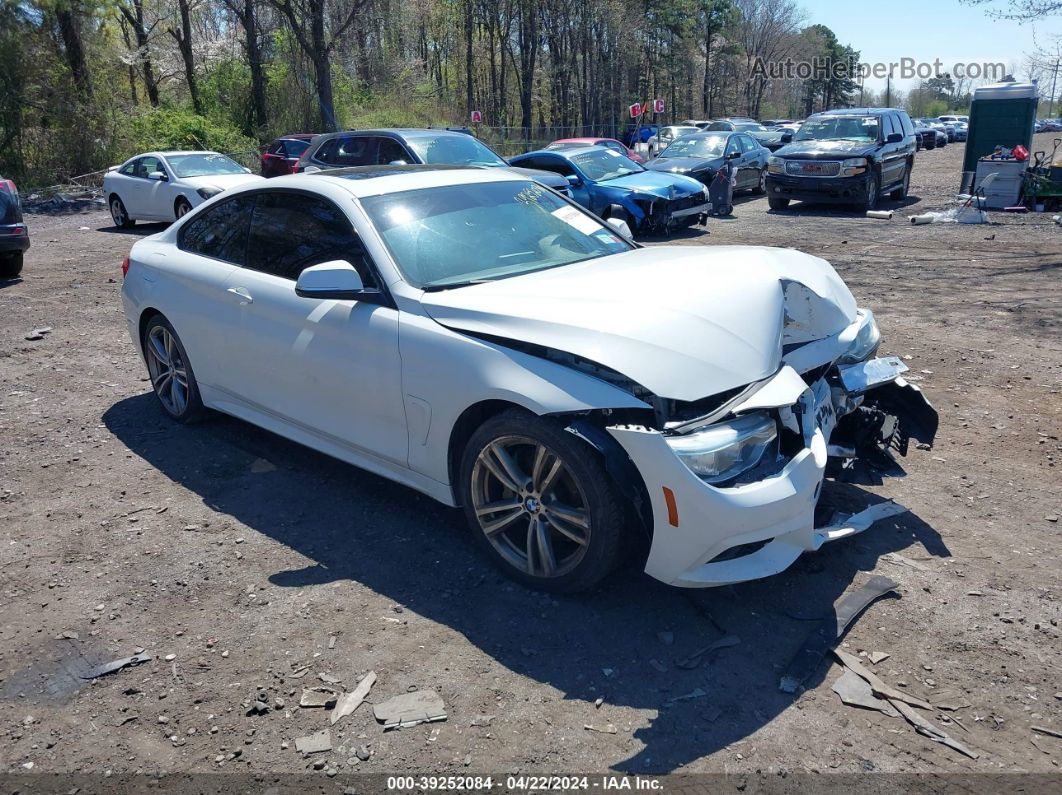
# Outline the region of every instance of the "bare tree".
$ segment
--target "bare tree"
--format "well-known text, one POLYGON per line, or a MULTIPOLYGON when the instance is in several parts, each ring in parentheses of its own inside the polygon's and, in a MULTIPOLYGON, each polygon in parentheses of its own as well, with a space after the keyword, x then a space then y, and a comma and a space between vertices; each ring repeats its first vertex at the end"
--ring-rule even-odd
POLYGON ((301 49, 312 64, 321 122, 325 129, 337 130, 331 70, 331 55, 339 39, 353 24, 358 14, 366 4, 366 0, 347 0, 349 6, 342 10, 338 9, 340 21, 329 31, 329 0, 270 0, 287 21, 301 49))

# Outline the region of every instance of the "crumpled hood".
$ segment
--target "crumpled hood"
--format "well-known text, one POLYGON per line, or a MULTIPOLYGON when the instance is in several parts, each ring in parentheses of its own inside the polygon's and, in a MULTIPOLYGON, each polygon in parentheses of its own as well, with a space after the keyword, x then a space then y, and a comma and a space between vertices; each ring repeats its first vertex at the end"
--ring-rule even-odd
POLYGON ((685 157, 673 157, 659 156, 647 164, 647 168, 655 171, 666 172, 675 172, 684 174, 696 171, 716 170, 722 165, 723 161, 721 157, 715 158, 685 157))
POLYGON ((780 367, 783 343, 836 335, 856 319, 856 301, 827 261, 790 249, 741 246, 687 247, 662 246, 638 249, 621 254, 473 286, 423 294, 421 301, 429 315, 442 325, 459 330, 535 344, 574 354, 615 370, 662 397, 686 401, 698 399, 769 377, 780 367), (783 326, 786 314, 802 319, 798 339, 789 337, 783 326))
POLYGON ((666 199, 673 198, 682 198, 703 190, 703 185, 695 179, 681 175, 648 170, 643 172, 628 175, 599 183, 604 186, 625 189, 666 199))
POLYGON ((836 159, 866 156, 875 152, 878 144, 848 140, 808 140, 790 143, 782 147, 775 152, 775 156, 808 159, 836 159))

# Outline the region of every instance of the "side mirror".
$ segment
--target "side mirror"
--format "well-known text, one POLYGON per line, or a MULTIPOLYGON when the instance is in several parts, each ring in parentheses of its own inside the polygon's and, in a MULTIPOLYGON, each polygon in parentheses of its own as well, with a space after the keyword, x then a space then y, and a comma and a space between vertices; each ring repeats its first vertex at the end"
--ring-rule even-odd
POLYGON ((153 171, 148 176, 149 179, 157 181, 168 181, 168 178, 165 172, 159 171, 153 171))
POLYGON ((359 274, 351 264, 344 260, 335 260, 306 268, 300 273, 294 290, 298 296, 306 298, 341 300, 353 300, 367 303, 380 304, 388 303, 379 290, 366 288, 359 274))
POLYGON ((573 174, 566 177, 568 182, 571 187, 576 188, 581 187, 583 183, 581 179, 578 175, 573 174))
POLYGON ((735 151, 728 153, 725 157, 725 159, 730 160, 734 160, 740 158, 741 154, 740 152, 735 151))
POLYGON ((787 144, 793 141, 793 131, 787 131, 782 133, 780 140, 783 144, 787 144))
POLYGON ((633 238, 633 235, 626 221, 621 218, 613 217, 608 218, 605 223, 611 227, 623 237, 629 240, 633 238))
POLYGON ((886 139, 886 143, 898 143, 903 141, 904 137, 902 133, 895 133, 895 132, 888 135, 886 139))

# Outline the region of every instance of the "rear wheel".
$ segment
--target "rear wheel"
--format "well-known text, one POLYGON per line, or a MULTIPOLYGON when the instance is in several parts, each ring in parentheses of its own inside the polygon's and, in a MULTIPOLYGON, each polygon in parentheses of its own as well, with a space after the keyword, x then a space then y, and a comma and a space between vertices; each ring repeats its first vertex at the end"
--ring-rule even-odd
POLYGON ((21 251, 0 255, 0 278, 11 279, 18 277, 22 271, 24 258, 23 253, 21 251))
POLYGON ((787 209, 790 203, 790 200, 786 198, 769 197, 768 200, 769 208, 773 210, 783 210, 787 209))
POLYGON ((114 225, 119 228, 130 228, 135 224, 134 220, 130 218, 122 200, 116 195, 111 195, 109 203, 110 211, 114 225))
POLYGON ((622 557, 624 524, 620 501, 597 453, 555 421, 513 409, 489 418, 471 437, 462 458, 462 493, 465 515, 477 539, 505 574, 533 588, 555 592, 572 592, 591 588, 614 569, 622 557))
POLYGON ((173 419, 179 422, 191 422, 200 417, 204 410, 198 386, 184 347, 172 326, 163 316, 157 315, 148 322, 144 332, 143 346, 150 379, 155 393, 164 411, 173 419))
POLYGON ((766 193, 766 185, 767 169, 765 168, 760 171, 757 185, 753 190, 754 193, 758 195, 762 195, 766 193))
POLYGON ((903 182, 900 188, 893 190, 890 194, 890 199, 897 201, 903 200, 907 197, 909 190, 912 164, 909 160, 905 167, 905 172, 903 182))

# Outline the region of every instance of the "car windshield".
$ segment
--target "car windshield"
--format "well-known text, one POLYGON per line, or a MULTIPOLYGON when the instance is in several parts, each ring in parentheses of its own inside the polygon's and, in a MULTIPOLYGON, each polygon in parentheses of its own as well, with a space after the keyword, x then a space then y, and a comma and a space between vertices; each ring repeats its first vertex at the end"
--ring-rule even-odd
POLYGON ((769 130, 763 125, 756 123, 740 123, 735 125, 735 129, 738 131, 747 132, 768 132, 769 130))
POLYGON ((409 136, 406 140, 424 164, 445 164, 475 166, 507 166, 506 162, 492 150, 474 137, 466 134, 449 134, 433 136, 425 135, 409 136))
POLYGON ((824 116, 807 120, 795 135, 794 140, 800 141, 809 140, 831 140, 838 139, 871 142, 876 142, 878 138, 879 123, 877 117, 835 116, 824 116))
POLYGON ((597 149, 572 156, 570 160, 591 180, 597 182, 607 181, 646 170, 628 158, 613 150, 605 149, 597 149))
POLYGON ((405 278, 411 285, 428 290, 444 289, 510 277, 627 251, 634 246, 595 218, 576 208, 553 192, 530 181, 507 181, 436 187, 365 198, 361 202, 405 278))
POLYGON ((700 131, 699 128, 690 126, 673 126, 663 128, 659 134, 659 138, 674 138, 695 133, 700 131))
POLYGON ((196 154, 168 155, 166 159, 177 178, 185 178, 218 175, 227 175, 247 173, 246 169, 224 155, 213 153, 207 154, 196 154))
POLYGON ((718 136, 692 137, 685 137, 677 140, 660 153, 659 157, 689 157, 714 158, 723 155, 727 139, 725 135, 718 136))

